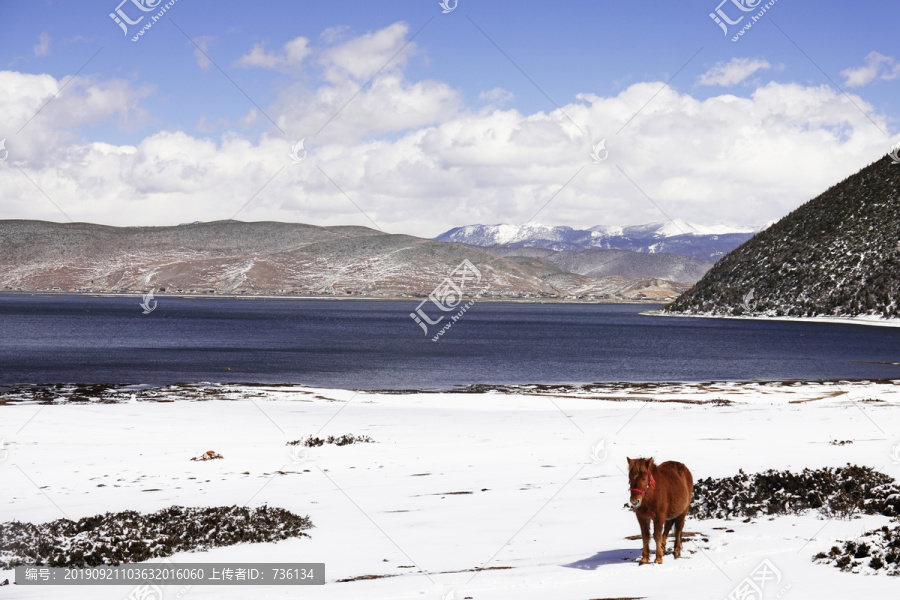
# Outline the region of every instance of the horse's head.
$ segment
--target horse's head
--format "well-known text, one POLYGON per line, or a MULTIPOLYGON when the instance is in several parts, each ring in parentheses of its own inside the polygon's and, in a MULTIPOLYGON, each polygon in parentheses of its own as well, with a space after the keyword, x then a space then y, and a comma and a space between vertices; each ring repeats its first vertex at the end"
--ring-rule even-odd
POLYGON ((650 470, 654 465, 654 458, 641 458, 633 459, 627 458, 629 469, 628 476, 629 476, 630 506, 634 509, 639 508, 647 492, 655 487, 655 482, 650 470))

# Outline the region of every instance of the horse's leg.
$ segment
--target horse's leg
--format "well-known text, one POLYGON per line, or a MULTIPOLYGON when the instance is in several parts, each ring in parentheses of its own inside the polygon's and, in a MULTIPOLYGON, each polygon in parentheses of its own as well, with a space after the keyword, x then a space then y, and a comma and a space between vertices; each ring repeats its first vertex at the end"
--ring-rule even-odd
POLYGON ((658 516, 653 519, 654 523, 654 537, 656 544, 656 558, 655 562, 658 564, 662 564, 663 560, 664 549, 662 533, 664 522, 664 516, 658 516))
POLYGON ((643 543, 642 556, 639 564, 643 565, 649 563, 649 557, 650 553, 649 549, 650 529, 650 523, 649 518, 645 517, 644 518, 637 516, 640 525, 643 543))
POLYGON ((686 512, 675 518, 675 539, 674 556, 677 560, 681 556, 682 544, 682 535, 687 514, 686 512))
POLYGON ((665 527, 662 536, 662 547, 665 554, 665 549, 667 544, 667 540, 672 526, 674 521, 675 520, 666 520, 665 527))

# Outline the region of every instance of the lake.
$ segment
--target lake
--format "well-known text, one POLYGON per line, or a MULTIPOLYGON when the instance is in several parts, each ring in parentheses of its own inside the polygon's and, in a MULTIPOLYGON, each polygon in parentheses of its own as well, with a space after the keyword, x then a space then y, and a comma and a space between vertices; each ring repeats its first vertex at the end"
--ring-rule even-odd
POLYGON ((537 304, 477 302, 435 342, 431 339, 440 326, 432 326, 428 337, 410 316, 419 301, 184 298, 157 296, 157 309, 145 316, 137 298, 5 293, 0 294, 0 384, 47 383, 106 383, 159 384, 198 382, 296 383, 319 387, 370 389, 444 389, 472 383, 583 383, 587 382, 818 379, 876 379, 900 377, 900 367, 873 363, 900 361, 900 329, 846 324, 658 317, 639 314, 655 306, 627 304, 537 304))

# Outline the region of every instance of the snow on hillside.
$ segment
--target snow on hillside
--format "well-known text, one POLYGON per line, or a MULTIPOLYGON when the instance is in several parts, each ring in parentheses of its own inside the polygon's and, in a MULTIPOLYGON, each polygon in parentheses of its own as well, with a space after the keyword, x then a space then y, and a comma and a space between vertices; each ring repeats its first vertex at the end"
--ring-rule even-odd
MULTIPOLYGON (((894 383, 775 383, 613 384, 582 386, 510 386, 473 393, 373 393, 270 386, 134 390, 135 402, 43 405, 13 402, 0 406, 0 432, 5 438, 0 523, 14 519, 35 523, 129 509, 147 513, 171 506, 270 505, 312 518, 311 537, 173 555, 170 561, 326 562, 326 585, 301 590, 306 598, 533 600, 642 597, 648 599, 725 598, 767 559, 780 577, 766 588, 764 598, 895 597, 897 580, 883 575, 861 576, 811 561, 814 555, 892 521, 883 516, 828 521, 819 514, 727 520, 687 520, 684 558, 639 567, 638 522, 623 506, 627 499, 626 457, 649 456, 686 463, 696 479, 768 470, 860 464, 899 478, 900 386, 894 383), (316 447, 299 457, 286 442, 311 436, 348 434, 369 435, 375 443, 316 447), (193 463, 190 458, 211 449, 224 459, 193 463)), ((123 599, 132 590, 121 586, 50 588, 14 586, 0 588, 2 598, 123 599)), ((297 596, 297 589, 193 586, 181 596, 190 600, 297 596)), ((180 589, 168 589, 166 598, 175 598, 180 589)))
POLYGON ((715 260, 747 240, 763 228, 758 228, 720 223, 712 225, 700 225, 677 219, 670 222, 662 222, 631 226, 595 226, 588 229, 575 229, 563 226, 547 226, 529 223, 524 225, 503 224, 491 225, 469 225, 452 229, 436 237, 436 241, 454 242, 478 246, 532 247, 556 250, 616 249, 647 253, 658 252, 681 254, 706 261, 715 260))
POLYGON ((564 241, 571 241, 573 237, 583 237, 584 233, 589 232, 588 237, 593 238, 638 235, 660 238, 688 235, 709 235, 752 234, 764 228, 720 223, 709 225, 690 223, 681 219, 670 221, 631 226, 615 226, 599 225, 583 230, 562 226, 549 226, 533 223, 523 225, 511 224, 479 225, 469 225, 453 229, 435 238, 441 241, 464 241, 473 245, 502 245, 537 239, 564 241), (454 239, 444 239, 446 235, 454 239))
POLYGON ((659 223, 655 224, 658 237, 671 237, 681 235, 724 235, 738 233, 755 233, 758 229, 753 227, 745 226, 737 226, 723 223, 719 223, 711 225, 704 225, 689 223, 681 219, 675 219, 670 222, 659 223))

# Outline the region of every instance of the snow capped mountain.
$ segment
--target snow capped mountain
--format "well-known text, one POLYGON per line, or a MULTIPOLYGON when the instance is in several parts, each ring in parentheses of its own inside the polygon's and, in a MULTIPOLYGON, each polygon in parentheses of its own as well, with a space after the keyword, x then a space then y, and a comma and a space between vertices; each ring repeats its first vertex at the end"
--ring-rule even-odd
POLYGON ((664 222, 657 222, 643 225, 631 226, 595 226, 589 230, 610 236, 637 235, 653 236, 663 238, 685 235, 693 235, 710 236, 736 234, 753 234, 762 229, 749 226, 738 226, 721 222, 711 225, 702 225, 688 222, 680 219, 664 222))
POLYGON ((577 238, 583 237, 584 232, 563 226, 548 226, 533 223, 524 225, 505 224, 491 225, 472 225, 456 228, 438 236, 435 241, 449 241, 465 243, 470 245, 485 246, 516 244, 536 239, 558 242, 567 242, 577 238))
POLYGON ((714 261, 749 239, 757 232, 766 227, 758 228, 720 223, 712 225, 700 225, 677 219, 673 221, 633 226, 608 226, 600 225, 581 230, 565 226, 548 226, 530 223, 523 225, 504 224, 490 225, 470 225, 452 229, 436 237, 436 241, 456 242, 476 246, 531 247, 555 250, 618 249, 649 253, 665 252, 690 256, 705 261, 714 261))

